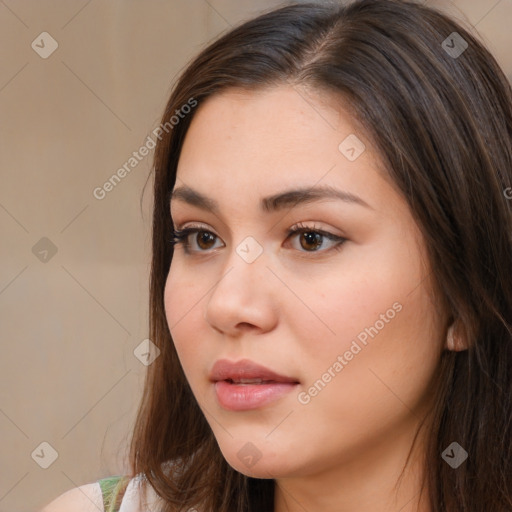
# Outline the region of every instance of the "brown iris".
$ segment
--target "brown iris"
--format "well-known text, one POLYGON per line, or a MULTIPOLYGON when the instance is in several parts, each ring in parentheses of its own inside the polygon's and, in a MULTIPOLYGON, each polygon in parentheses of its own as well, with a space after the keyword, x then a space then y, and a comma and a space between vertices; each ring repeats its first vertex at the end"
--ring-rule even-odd
POLYGON ((205 250, 210 248, 210 245, 205 247, 201 244, 207 244, 210 242, 214 243, 215 239, 215 235, 206 231, 198 231, 196 234, 196 241, 197 241, 200 248, 205 250))
POLYGON ((305 249, 310 249, 317 250, 321 246, 322 236, 320 233, 316 233, 312 231, 309 231, 301 233, 300 240, 301 247, 305 249), (304 239, 308 247, 303 244, 304 239), (316 245, 313 249, 310 245, 316 245))

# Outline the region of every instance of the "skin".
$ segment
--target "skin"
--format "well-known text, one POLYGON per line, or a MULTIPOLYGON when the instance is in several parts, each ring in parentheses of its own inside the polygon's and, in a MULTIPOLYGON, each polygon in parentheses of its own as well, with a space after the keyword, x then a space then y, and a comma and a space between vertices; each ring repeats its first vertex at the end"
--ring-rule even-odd
POLYGON ((260 92, 231 90, 212 97, 198 108, 187 134, 180 157, 175 188, 187 185, 219 202, 220 211, 216 214, 178 200, 171 200, 171 214, 176 228, 196 226, 215 235, 209 242, 196 233, 189 236, 191 255, 186 255, 183 245, 176 245, 164 296, 167 319, 185 375, 229 465, 248 476, 276 479, 275 511, 411 512, 431 510, 424 496, 418 500, 424 442, 421 434, 401 484, 395 488, 416 431, 429 406, 428 397, 445 343, 447 317, 434 298, 424 241, 406 203, 382 171, 382 163, 361 128, 334 97, 283 84, 260 92), (258 410, 235 412, 221 408, 208 375, 216 359, 236 361, 245 357, 300 381, 297 390, 258 410), (361 197, 370 207, 333 199, 302 204, 271 213, 260 212, 259 199, 299 186, 311 187, 325 184, 361 197), (307 391, 366 328, 373 326, 396 302, 403 307, 368 342, 307 404, 300 403, 296 394, 307 391), (298 223, 347 238, 338 252, 328 238, 310 241, 299 233, 288 238, 288 230, 298 223), (356 134, 367 148, 355 161, 349 161, 337 147, 350 134, 356 134), (235 249, 249 235, 261 245, 263 253, 251 264, 243 260, 235 249), (250 468, 236 453, 250 441, 262 457, 250 468))

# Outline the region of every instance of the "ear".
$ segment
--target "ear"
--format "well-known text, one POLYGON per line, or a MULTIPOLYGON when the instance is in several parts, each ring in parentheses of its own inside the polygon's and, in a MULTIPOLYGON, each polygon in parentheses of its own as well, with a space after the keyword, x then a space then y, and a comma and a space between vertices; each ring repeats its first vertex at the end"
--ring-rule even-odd
POLYGON ((446 336, 445 348, 450 351, 460 351, 467 350, 468 346, 467 341, 457 321, 453 321, 448 328, 446 336))

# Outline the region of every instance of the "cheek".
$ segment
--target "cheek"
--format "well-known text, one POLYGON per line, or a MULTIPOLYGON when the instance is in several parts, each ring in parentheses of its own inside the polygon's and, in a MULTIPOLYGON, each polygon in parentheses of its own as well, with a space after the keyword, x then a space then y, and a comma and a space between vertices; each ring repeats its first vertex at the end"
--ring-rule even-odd
MULTIPOLYGON (((292 316, 296 319, 294 336, 304 362, 305 388, 314 387, 311 393, 318 393, 317 401, 327 412, 329 403, 350 403, 364 415, 362 404, 377 408, 389 398, 402 408, 401 400, 413 404, 420 401, 429 384, 438 363, 441 352, 441 326, 428 289, 419 254, 404 242, 380 246, 380 252, 368 251, 365 255, 359 250, 357 259, 346 264, 343 269, 332 273, 330 278, 316 281, 321 292, 301 296, 309 297, 308 306, 314 315, 304 311, 299 315, 296 310, 292 316)), ((307 291, 305 285, 296 289, 299 296, 307 291)))
MULTIPOLYGON (((319 349, 304 354, 311 364, 304 387, 311 398, 309 404, 304 406, 307 417, 329 435, 333 425, 356 444, 390 431, 411 416, 412 412, 422 410, 426 405, 440 355, 439 344, 430 328, 425 325, 425 318, 419 319, 418 311, 428 304, 419 293, 401 302, 402 307, 388 323, 377 322, 372 318, 363 323, 361 319, 347 325, 354 335, 341 335, 337 341, 331 342, 319 349)), ((384 301, 382 311, 384 315, 389 301, 384 301)), ((339 328, 344 327, 340 320, 339 328)))
POLYGON ((296 324, 295 338, 303 342, 303 348, 317 359, 327 352, 336 354, 349 349, 352 342, 357 339, 363 346, 375 336, 382 338, 382 334, 391 331, 391 327, 403 324, 406 316, 405 311, 418 310, 425 304, 415 304, 413 290, 421 281, 421 270, 412 262, 403 261, 393 250, 388 250, 389 254, 381 247, 380 254, 376 254, 370 246, 365 253, 360 250, 344 255, 343 264, 327 272, 323 271, 301 280, 289 275, 289 280, 294 279, 294 292, 308 308, 296 301, 290 300, 290 325, 296 324))
POLYGON ((206 296, 207 290, 202 288, 200 282, 192 277, 176 268, 171 265, 167 279, 164 294, 164 301, 166 318, 177 353, 188 380, 193 377, 187 371, 202 352, 201 340, 206 338, 197 335, 199 326, 204 320, 202 316, 202 305, 201 298, 206 296))

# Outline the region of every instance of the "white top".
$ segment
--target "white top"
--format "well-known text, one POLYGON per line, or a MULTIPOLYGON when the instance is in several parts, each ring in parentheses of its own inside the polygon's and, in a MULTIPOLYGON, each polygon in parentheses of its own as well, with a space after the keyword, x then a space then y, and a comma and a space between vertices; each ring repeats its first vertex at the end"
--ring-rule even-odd
POLYGON ((142 493, 140 489, 144 482, 144 477, 138 476, 131 479, 125 491, 120 507, 119 512, 156 512, 161 509, 162 500, 150 485, 146 485, 146 502, 142 504, 142 493))
MULTIPOLYGON (((146 499, 144 503, 142 503, 142 496, 141 488, 145 480, 144 476, 139 475, 131 479, 124 493, 120 507, 119 512, 159 512, 161 509, 164 501, 157 495, 155 491, 149 483, 145 486, 146 490, 146 499)), ((196 509, 192 508, 186 512, 198 512, 196 509)))

